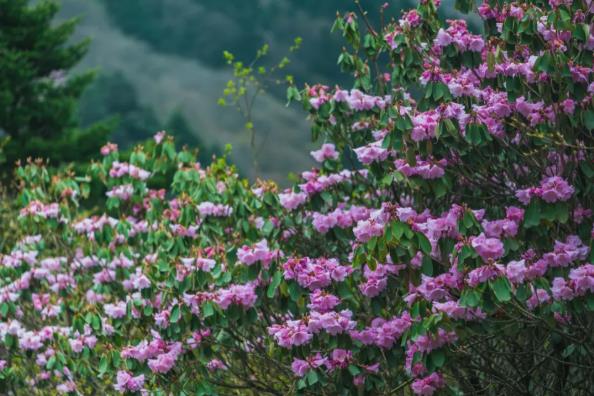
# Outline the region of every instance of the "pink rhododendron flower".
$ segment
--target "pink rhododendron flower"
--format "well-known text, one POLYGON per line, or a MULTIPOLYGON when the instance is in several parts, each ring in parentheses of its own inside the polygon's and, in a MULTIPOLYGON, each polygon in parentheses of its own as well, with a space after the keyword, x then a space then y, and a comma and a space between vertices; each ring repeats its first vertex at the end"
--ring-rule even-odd
POLYGON ((473 238, 471 243, 472 247, 476 250, 483 260, 487 261, 490 259, 495 260, 503 256, 504 252, 504 247, 502 242, 497 238, 488 238, 482 233, 477 237, 473 238))
POLYGON ((141 390, 144 386, 145 376, 142 374, 135 377, 129 372, 121 370, 117 372, 117 383, 114 385, 114 389, 119 392, 125 393, 126 392, 137 392, 141 390))
POLYGON ((330 159, 334 160, 338 159, 339 155, 335 148, 335 144, 327 143, 322 145, 322 146, 319 150, 311 152, 312 157, 318 162, 322 162, 325 160, 330 159))

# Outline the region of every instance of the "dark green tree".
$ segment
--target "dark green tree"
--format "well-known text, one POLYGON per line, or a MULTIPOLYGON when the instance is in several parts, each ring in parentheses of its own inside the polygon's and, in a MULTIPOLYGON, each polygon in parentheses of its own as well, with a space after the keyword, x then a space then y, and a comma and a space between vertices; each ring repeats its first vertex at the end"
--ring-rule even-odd
POLYGON ((53 1, 41 1, 33 5, 27 0, 0 0, 0 134, 10 139, 4 149, 6 159, 5 166, 11 170, 14 161, 30 157, 49 158, 52 164, 83 160, 96 153, 109 134, 109 123, 99 123, 84 129, 78 126, 77 106, 80 96, 93 77, 92 72, 75 75, 69 72, 85 55, 90 41, 86 40, 72 44, 71 37, 77 23, 76 18, 56 25, 53 19, 60 7, 53 1))

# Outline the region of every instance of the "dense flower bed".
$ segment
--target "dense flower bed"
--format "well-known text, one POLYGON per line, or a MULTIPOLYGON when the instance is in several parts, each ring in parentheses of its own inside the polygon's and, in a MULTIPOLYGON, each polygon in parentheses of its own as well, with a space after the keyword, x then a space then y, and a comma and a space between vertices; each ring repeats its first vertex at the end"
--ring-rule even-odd
MULTIPOLYGON (((397 20, 377 27, 352 13, 339 17, 335 25, 350 45, 339 57, 341 67, 356 77, 351 90, 316 85, 289 91, 290 98, 301 100, 312 120, 314 138, 326 141, 312 156, 320 167, 302 173, 300 183, 281 192, 273 182, 258 181, 251 187, 221 158, 204 170, 189 150, 176 151, 172 138, 161 132, 124 161, 114 144, 107 144, 85 177, 66 172, 51 176, 40 162, 18 168, 21 239, 1 255, 0 330, 3 387, 17 394, 140 392, 146 394, 409 394, 459 393, 514 394, 591 394, 594 390, 591 371, 594 366, 594 271, 592 245, 594 91, 592 59, 594 6, 591 1, 484 3, 477 10, 485 25, 483 36, 470 32, 463 20, 439 22, 435 1, 426 1, 397 20), (106 190, 105 210, 84 208, 85 198, 102 184, 106 190)), ((472 8, 472 2, 459 1, 461 8, 472 8)))

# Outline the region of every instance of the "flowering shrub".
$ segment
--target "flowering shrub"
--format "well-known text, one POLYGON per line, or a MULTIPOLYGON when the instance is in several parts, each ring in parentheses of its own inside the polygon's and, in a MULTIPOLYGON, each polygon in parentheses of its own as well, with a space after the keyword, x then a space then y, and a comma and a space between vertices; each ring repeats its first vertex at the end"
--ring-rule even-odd
MULTIPOLYGON (((52 175, 38 162, 17 169, 20 186, 18 223, 27 232, 1 255, 0 325, 2 386, 15 394, 33 393, 252 394, 541 394, 593 394, 594 281, 592 203, 594 109, 592 3, 588 1, 509 3, 483 3, 477 10, 485 25, 484 35, 472 34, 463 20, 439 22, 436 2, 430 0, 403 14, 401 19, 376 28, 364 14, 339 16, 335 25, 351 46, 340 55, 340 67, 354 74, 355 86, 350 90, 319 85, 289 91, 290 98, 301 100, 312 118, 314 137, 326 140, 312 155, 321 167, 302 173, 300 183, 282 192, 274 183, 259 181, 251 187, 221 158, 204 170, 189 150, 176 151, 171 137, 161 133, 123 161, 114 145, 105 146, 85 177, 67 173, 52 175), (84 200, 97 182, 106 186, 105 210, 84 208, 84 200), (165 189, 155 188, 154 180, 176 168, 165 189), (357 26, 362 18, 366 32, 357 26)), ((474 3, 462 0, 457 5, 470 11, 474 3)))

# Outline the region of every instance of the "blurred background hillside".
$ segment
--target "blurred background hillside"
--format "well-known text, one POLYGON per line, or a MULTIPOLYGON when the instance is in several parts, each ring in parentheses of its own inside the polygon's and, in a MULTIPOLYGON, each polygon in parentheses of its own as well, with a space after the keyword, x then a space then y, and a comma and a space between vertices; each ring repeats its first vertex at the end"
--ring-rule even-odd
MULTIPOLYGON (((80 125, 101 141, 105 135, 93 134, 92 129, 100 121, 110 120, 101 126, 111 139, 125 149, 163 129, 177 137, 175 141, 202 149, 200 159, 206 162, 215 154, 222 153, 227 142, 233 146, 232 159, 244 176, 254 177, 253 160, 244 118, 232 108, 219 106, 216 102, 233 73, 223 58, 223 50, 231 51, 238 60, 250 62, 262 44, 270 44, 270 50, 264 61, 264 65, 276 64, 285 56, 296 37, 302 37, 301 49, 290 56, 291 62, 283 73, 292 75, 299 88, 305 83, 350 84, 349 77, 339 72, 336 61, 341 49, 342 37, 329 33, 337 12, 355 10, 354 2, 349 0, 56 0, 60 7, 54 26, 77 17, 79 21, 69 42, 74 44, 88 38, 91 42, 88 51, 74 69, 74 74, 50 75, 55 84, 61 84, 60 79, 95 71, 95 79, 84 91, 79 103, 63 102, 79 108, 71 126, 80 125)), ((287 106, 284 84, 259 98, 252 115, 257 131, 258 175, 284 182, 289 173, 306 169, 312 164, 309 154, 311 148, 309 127, 303 111, 298 105, 287 106)), ((406 0, 388 1, 386 14, 398 19, 401 9, 415 5, 406 0)), ((378 10, 385 0, 361 0, 362 6, 369 11, 371 21, 379 22, 378 10)), ((14 4, 43 4, 43 0, 0 0, 6 11, 20 8, 14 4)), ((17 47, 10 50, 18 57, 24 42, 14 41, 20 34, 16 30, 4 33, 17 47)), ((5 17, 17 29, 27 28, 17 16, 22 11, 10 11, 5 17)), ((67 161, 76 155, 62 155, 63 150, 56 145, 54 160, 67 161)), ((453 0, 445 0, 441 7, 445 17, 451 16, 453 0)), ((37 152, 45 152, 46 140, 35 140, 37 152)), ((28 35, 36 36, 36 28, 30 26, 28 35)), ((30 72, 37 73, 34 59, 30 72)), ((86 150, 95 146, 90 141, 86 150)))
MULTIPOLYGON (((96 69, 97 78, 83 95, 80 112, 83 125, 118 115, 119 124, 111 138, 124 147, 145 138, 161 128, 166 128, 187 143, 200 146, 208 157, 211 152, 221 151, 227 142, 233 145, 232 158, 246 176, 253 176, 251 153, 243 119, 231 108, 220 107, 216 103, 232 73, 222 57, 223 50, 228 50, 242 60, 250 61, 259 47, 266 43, 270 44, 269 60, 278 62, 287 52, 295 37, 303 37, 302 47, 292 58, 287 72, 295 76, 297 84, 321 82, 331 84, 348 81, 339 72, 336 62, 341 46, 341 36, 329 34, 336 12, 354 9, 351 0, 243 0, 231 1, 209 0, 61 0, 60 18, 81 17, 74 39, 91 38, 90 49, 77 70, 96 69)), ((290 171, 298 171, 309 166, 310 134, 305 115, 299 106, 286 107, 285 91, 279 90, 259 99, 254 114, 259 135, 257 144, 262 145, 258 158, 261 175, 283 181, 290 171)), ((377 10, 384 1, 368 0, 362 3, 368 9, 377 10)), ((390 13, 397 15, 404 3, 391 2, 390 13)))

